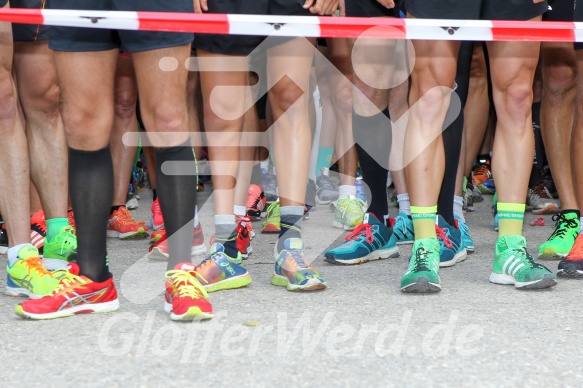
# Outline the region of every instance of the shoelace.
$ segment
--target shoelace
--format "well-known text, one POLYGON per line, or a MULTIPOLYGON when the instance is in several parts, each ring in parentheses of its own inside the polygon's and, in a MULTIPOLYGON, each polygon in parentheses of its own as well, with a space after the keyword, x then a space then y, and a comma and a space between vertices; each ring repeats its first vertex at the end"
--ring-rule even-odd
POLYGON ((365 202, 358 198, 349 198, 343 201, 339 201, 337 209, 341 211, 341 217, 344 217, 349 210, 356 211, 362 210, 362 209, 367 206, 365 202))
POLYGON ((525 247, 524 247, 519 248, 514 250, 524 254, 526 258, 526 260, 530 266, 531 268, 542 269, 547 268, 542 265, 536 262, 532 256, 530 255, 525 247))
POLYGON ((124 207, 119 210, 116 214, 117 219, 120 223, 124 225, 135 224, 139 224, 137 221, 132 218, 131 214, 128 209, 124 207))
POLYGON ((305 262, 302 250, 296 250, 289 250, 287 251, 289 255, 293 258, 295 264, 301 269, 308 269, 309 265, 305 262))
POLYGON ((532 190, 533 197, 537 199, 553 199, 545 185, 541 182, 539 185, 535 186, 532 190))
POLYGON ((59 282, 59 286, 54 290, 51 295, 61 294, 67 291, 77 284, 85 284, 88 282, 81 277, 72 273, 66 269, 63 269, 55 272, 65 271, 65 274, 61 278, 59 282))
POLYGON ((446 232, 446 230, 447 229, 436 226, 436 228, 437 238, 442 241, 446 247, 451 249, 453 247, 453 243, 450 239, 446 232))
POLYGON ((166 272, 166 277, 173 284, 176 294, 180 297, 190 297, 194 299, 197 299, 201 297, 207 298, 208 294, 198 279, 201 278, 205 283, 209 283, 196 271, 189 272, 182 270, 171 270, 166 272), (194 276, 190 274, 194 272, 194 276))
POLYGON ((374 241, 374 236, 372 230, 372 226, 369 224, 360 224, 348 235, 345 237, 345 241, 358 240, 363 236, 365 237, 366 242, 371 243, 375 242, 374 241))
POLYGON ((429 271, 428 262, 428 258, 426 257, 430 254, 429 253, 425 248, 421 247, 416 249, 415 254, 414 268, 414 272, 427 271, 429 271))
POLYGON ((32 271, 36 271, 39 275, 45 275, 51 276, 51 273, 47 270, 43 264, 41 259, 38 257, 29 257, 29 258, 22 260, 26 263, 29 275, 32 271))
POLYGON ((555 221, 555 230, 549 239, 556 237, 564 237, 568 229, 577 227, 577 222, 573 219, 568 219, 562 214, 552 216, 552 220, 555 221))

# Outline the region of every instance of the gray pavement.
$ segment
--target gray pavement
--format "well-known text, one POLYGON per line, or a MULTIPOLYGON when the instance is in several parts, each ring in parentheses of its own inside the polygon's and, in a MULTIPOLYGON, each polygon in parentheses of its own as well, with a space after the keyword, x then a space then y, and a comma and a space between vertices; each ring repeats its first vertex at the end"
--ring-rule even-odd
MULTIPOLYGON (((253 243, 254 253, 246 263, 255 281, 245 289, 210 294, 217 318, 209 322, 172 323, 163 311, 162 278, 165 265, 142 259, 148 248, 147 241, 109 241, 110 264, 120 293, 121 309, 118 313, 80 316, 41 322, 25 321, 13 314, 16 298, 0 297, 0 376, 6 385, 172 386, 177 385, 234 386, 402 386, 577 386, 583 383, 581 306, 582 282, 561 280, 557 287, 548 291, 526 292, 488 283, 495 238, 490 211, 491 196, 466 217, 478 250, 464 262, 441 271, 443 290, 436 295, 404 295, 399 292, 399 281, 406 268, 411 246, 401 246, 401 257, 349 267, 327 265, 320 256, 314 264, 325 276, 330 288, 322 292, 298 294, 270 285, 275 237, 258 234, 253 243)), ((316 258, 331 243, 340 241, 345 234, 332 228, 332 213, 321 205, 304 224, 308 253, 316 258)), ((536 217, 529 213, 525 230, 532 253, 552 232, 551 216, 545 216, 546 227, 533 227, 527 224, 536 217)), ((200 211, 207 242, 212 232, 212 199, 200 211)), ((151 195, 146 191, 134 216, 147 221, 151 195)), ((554 271, 558 262, 547 262, 554 271)))

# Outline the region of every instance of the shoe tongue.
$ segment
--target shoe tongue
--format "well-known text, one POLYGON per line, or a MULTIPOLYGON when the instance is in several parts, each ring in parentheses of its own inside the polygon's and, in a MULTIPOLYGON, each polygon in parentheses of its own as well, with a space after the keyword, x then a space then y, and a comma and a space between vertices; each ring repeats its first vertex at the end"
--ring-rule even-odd
POLYGON ((225 251, 225 250, 224 246, 220 243, 216 243, 212 244, 209 251, 210 253, 211 254, 219 252, 220 253, 224 253, 225 251))
POLYGON ((302 250, 304 247, 303 241, 301 239, 297 238, 288 238, 284 243, 285 249, 288 250, 302 250))
POLYGON ((502 251, 509 249, 526 248, 526 241, 524 237, 520 235, 509 235, 498 239, 497 248, 502 251))
POLYGON ((366 213, 364 216, 362 224, 376 225, 379 225, 380 223, 376 217, 371 213, 366 213))
POLYGON ((175 266, 176 271, 177 270, 181 270, 186 271, 188 272, 197 270, 196 269, 196 266, 190 263, 184 262, 185 263, 180 263, 175 266))
POLYGON ((19 250, 18 253, 18 257, 22 259, 27 259, 33 257, 39 257, 39 252, 37 248, 35 246, 31 245, 27 245, 19 250))

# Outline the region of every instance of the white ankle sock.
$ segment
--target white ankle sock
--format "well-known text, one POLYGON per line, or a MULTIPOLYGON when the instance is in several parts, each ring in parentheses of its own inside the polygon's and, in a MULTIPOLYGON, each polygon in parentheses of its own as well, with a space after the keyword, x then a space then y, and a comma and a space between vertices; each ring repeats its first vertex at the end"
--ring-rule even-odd
POLYGON ((397 199, 399 207, 399 213, 404 213, 408 215, 411 215, 410 206, 410 200, 407 192, 403 194, 399 194, 397 195, 397 199))

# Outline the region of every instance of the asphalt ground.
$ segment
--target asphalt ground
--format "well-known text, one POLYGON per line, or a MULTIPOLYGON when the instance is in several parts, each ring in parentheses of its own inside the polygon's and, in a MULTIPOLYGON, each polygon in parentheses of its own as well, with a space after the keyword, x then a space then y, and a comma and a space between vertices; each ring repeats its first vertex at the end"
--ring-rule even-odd
MULTIPOLYGON (((6 386, 197 386, 421 386, 580 386, 583 380, 582 345, 581 281, 561 279, 554 289, 542 291, 522 291, 488 282, 496 235, 490 210, 491 196, 466 216, 477 250, 464 262, 441 270, 442 292, 432 295, 410 295, 399 292, 400 279, 406 269, 412 247, 400 246, 401 257, 347 267, 327 264, 321 255, 328 247, 340 243, 347 233, 332 228, 333 213, 321 205, 303 225, 307 255, 316 259, 313 264, 325 277, 329 287, 323 292, 293 293, 269 284, 274 264, 273 252, 276 236, 258 234, 253 241, 253 253, 246 263, 254 281, 248 288, 210 294, 216 317, 209 322, 173 323, 163 311, 163 276, 165 264, 144 259, 148 246, 147 241, 108 241, 111 270, 115 277, 121 304, 117 313, 85 315, 40 322, 23 320, 12 312, 19 299, 0 296, 0 375, 6 386)), ((545 216, 546 227, 533 227, 527 224, 538 217, 527 214, 524 232, 532 253, 553 231, 551 216, 545 216)), ((212 201, 211 197, 201 207, 200 215, 207 242, 212 232, 212 201)), ((151 198, 150 191, 144 191, 134 218, 148 221, 151 198)), ((546 262, 551 269, 556 270, 557 262, 546 262)), ((200 203, 209 195, 203 192, 200 203)), ((259 233, 260 222, 253 224, 259 233)))

